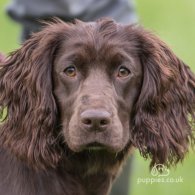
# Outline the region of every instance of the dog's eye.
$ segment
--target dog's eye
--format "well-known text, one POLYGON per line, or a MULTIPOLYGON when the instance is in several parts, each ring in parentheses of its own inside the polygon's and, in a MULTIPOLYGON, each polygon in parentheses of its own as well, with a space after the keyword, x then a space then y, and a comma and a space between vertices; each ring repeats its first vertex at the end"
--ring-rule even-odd
POLYGON ((121 77, 125 77, 129 76, 130 72, 130 70, 125 67, 121 66, 123 67, 120 67, 118 71, 118 75, 117 76, 121 78, 121 77))
POLYGON ((64 71, 65 74, 70 77, 75 77, 77 74, 75 66, 72 65, 72 66, 67 67, 64 71))

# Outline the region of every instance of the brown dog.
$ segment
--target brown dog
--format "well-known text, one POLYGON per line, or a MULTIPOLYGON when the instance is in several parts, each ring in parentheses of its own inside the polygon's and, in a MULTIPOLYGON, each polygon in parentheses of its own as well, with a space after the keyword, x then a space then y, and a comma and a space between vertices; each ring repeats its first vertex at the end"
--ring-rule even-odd
POLYGON ((191 140, 195 140, 191 131, 194 126, 195 94, 195 76, 185 64, 175 56, 171 50, 158 38, 141 27, 133 25, 122 25, 108 19, 104 19, 89 23, 78 21, 74 24, 69 24, 58 21, 48 25, 43 31, 35 34, 18 50, 10 55, 5 62, 1 63, 0 78, 0 105, 8 110, 7 119, 0 125, 0 194, 15 195, 107 195, 112 183, 126 157, 133 148, 138 148, 141 154, 146 158, 151 158, 151 166, 157 163, 164 164, 168 166, 175 164, 184 158, 191 140))

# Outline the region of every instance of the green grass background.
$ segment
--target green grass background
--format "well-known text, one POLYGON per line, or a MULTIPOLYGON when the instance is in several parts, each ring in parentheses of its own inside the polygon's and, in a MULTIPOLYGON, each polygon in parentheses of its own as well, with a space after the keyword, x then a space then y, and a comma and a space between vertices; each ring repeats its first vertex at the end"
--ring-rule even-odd
MULTIPOLYGON (((195 71, 195 0, 136 0, 138 14, 141 22, 145 27, 152 30, 162 38, 174 51, 178 56, 182 59, 195 71)), ((149 162, 140 157, 139 153, 136 152, 133 165, 133 173, 131 179, 131 195, 142 195, 146 194, 159 195, 195 195, 195 157, 194 152, 190 152, 183 164, 180 165, 170 170, 170 177, 176 178, 180 176, 183 178, 183 183, 175 183, 137 184, 137 180, 140 176, 142 178, 151 177, 151 175, 148 168, 149 162)), ((15 49, 19 46, 19 38, 20 26, 9 20, 5 15, 5 7, 8 1, 6 0, 0 0, 0 51, 1 51, 7 54, 15 49)))

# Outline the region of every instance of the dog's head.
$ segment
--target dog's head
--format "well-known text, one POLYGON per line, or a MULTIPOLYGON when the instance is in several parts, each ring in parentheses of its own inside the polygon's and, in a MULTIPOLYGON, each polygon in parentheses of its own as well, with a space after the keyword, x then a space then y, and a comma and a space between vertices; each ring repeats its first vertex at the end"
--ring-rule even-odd
POLYGON ((22 159, 27 159, 29 163, 39 167, 54 166, 66 153, 65 149, 78 153, 88 150, 103 150, 109 153, 125 153, 131 145, 138 148, 144 157, 151 157, 153 163, 171 164, 183 159, 189 144, 193 140, 192 129, 194 123, 195 93, 195 77, 186 65, 174 55, 172 51, 161 41, 157 37, 140 27, 133 25, 126 26, 118 24, 111 20, 104 19, 91 23, 85 23, 78 21, 74 24, 67 24, 60 21, 50 24, 42 31, 33 35, 22 47, 11 55, 1 67, 0 74, 0 105, 8 107, 8 118, 0 127, 2 145, 22 159))
POLYGON ((78 152, 84 150, 92 149, 96 150, 101 149, 107 149, 114 152, 118 152, 122 151, 129 141, 130 135, 130 126, 132 129, 132 121, 129 120, 132 118, 133 107, 140 92, 142 80, 142 69, 138 55, 134 54, 134 49, 133 45, 127 43, 127 35, 124 30, 111 21, 104 21, 99 23, 77 23, 73 28, 66 32, 67 33, 59 48, 54 61, 54 93, 58 103, 66 143, 73 151, 78 152))

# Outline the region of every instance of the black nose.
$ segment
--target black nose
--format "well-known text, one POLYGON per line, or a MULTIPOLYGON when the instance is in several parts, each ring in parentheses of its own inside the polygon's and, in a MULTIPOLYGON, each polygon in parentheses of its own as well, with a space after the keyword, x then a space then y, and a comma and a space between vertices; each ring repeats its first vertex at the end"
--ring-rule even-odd
POLYGON ((81 113, 81 122, 84 128, 88 130, 95 131, 102 131, 106 130, 109 125, 110 125, 111 121, 111 114, 105 110, 95 109, 88 109, 81 113))

